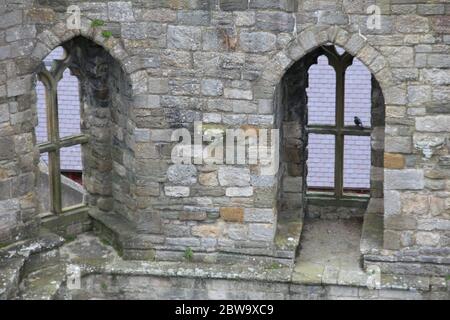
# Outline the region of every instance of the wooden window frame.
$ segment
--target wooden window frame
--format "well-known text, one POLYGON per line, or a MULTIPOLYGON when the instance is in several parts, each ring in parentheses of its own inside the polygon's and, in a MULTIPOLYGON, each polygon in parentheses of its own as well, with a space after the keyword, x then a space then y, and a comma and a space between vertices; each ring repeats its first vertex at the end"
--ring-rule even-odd
POLYGON ((371 136, 372 128, 361 128, 354 126, 345 126, 345 77, 348 67, 352 65, 354 57, 345 51, 342 55, 338 53, 335 46, 322 46, 323 55, 327 56, 329 64, 335 70, 336 80, 336 99, 335 103, 336 113, 335 125, 307 125, 306 130, 308 134, 331 135, 335 135, 335 161, 334 184, 334 188, 327 193, 323 193, 315 191, 307 192, 313 196, 326 197, 341 200, 361 199, 367 197, 367 195, 346 194, 344 188, 344 142, 345 136, 371 136))
POLYGON ((62 202, 61 167, 60 156, 61 149, 77 145, 86 144, 89 140, 87 134, 79 134, 61 138, 59 132, 58 101, 57 87, 59 82, 62 78, 65 71, 69 66, 72 60, 70 54, 66 54, 64 58, 60 60, 54 60, 50 70, 47 70, 43 62, 40 66, 37 74, 39 79, 43 84, 45 88, 45 97, 47 124, 47 141, 37 145, 39 150, 40 154, 48 153, 48 170, 50 194, 50 214, 59 215, 67 212, 71 212, 83 210, 88 207, 83 203, 69 207, 63 209, 62 202))

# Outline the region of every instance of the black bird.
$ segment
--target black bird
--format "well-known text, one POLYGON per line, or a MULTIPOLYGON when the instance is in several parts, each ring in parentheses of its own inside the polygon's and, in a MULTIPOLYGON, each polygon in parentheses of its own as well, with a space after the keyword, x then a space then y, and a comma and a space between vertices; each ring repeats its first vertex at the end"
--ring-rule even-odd
POLYGON ((354 122, 356 126, 362 129, 364 128, 363 125, 363 124, 360 118, 356 116, 354 118, 354 122))

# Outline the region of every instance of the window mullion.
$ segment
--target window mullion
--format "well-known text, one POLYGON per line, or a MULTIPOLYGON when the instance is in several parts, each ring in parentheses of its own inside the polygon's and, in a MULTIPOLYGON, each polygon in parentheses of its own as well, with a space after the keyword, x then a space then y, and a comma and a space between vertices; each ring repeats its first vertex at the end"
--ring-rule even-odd
POLYGON ((48 89, 47 112, 48 129, 50 142, 55 146, 55 149, 49 153, 49 177, 51 196, 51 211, 55 214, 62 214, 62 203, 60 161, 60 149, 58 115, 57 82, 52 78, 51 85, 48 89))
POLYGON ((49 153, 49 177, 51 196, 51 212, 55 214, 62 214, 62 204, 61 183, 60 160, 60 150, 58 149, 49 153))
POLYGON ((335 157, 335 188, 336 198, 338 199, 342 198, 343 194, 343 184, 344 150, 344 107, 345 99, 344 95, 345 89, 345 68, 340 60, 335 66, 336 76, 336 128, 335 157))

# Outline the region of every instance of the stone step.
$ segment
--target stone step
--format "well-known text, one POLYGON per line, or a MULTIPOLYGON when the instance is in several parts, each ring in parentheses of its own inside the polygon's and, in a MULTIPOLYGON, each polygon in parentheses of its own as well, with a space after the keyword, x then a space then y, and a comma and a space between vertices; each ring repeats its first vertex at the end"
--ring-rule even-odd
POLYGON ((164 242, 164 236, 157 234, 139 234, 126 219, 118 214, 110 213, 91 212, 90 215, 93 221, 94 232, 102 239, 114 247, 124 260, 146 260, 150 257, 154 257, 154 250, 155 244, 160 244, 164 242))
POLYGON ((22 279, 35 270, 43 267, 55 265, 59 262, 59 247, 64 243, 64 239, 52 233, 43 233, 35 238, 26 240, 12 244, 4 248, 0 249, 0 299, 11 299, 17 296, 19 289, 19 285, 22 279))
POLYGON ((287 214, 281 213, 280 218, 277 223, 277 230, 275 238, 275 246, 274 250, 277 257, 281 257, 291 259, 293 264, 296 255, 297 249, 299 245, 301 234, 303 227, 303 218, 297 215, 287 214))
POLYGON ((367 212, 364 217, 364 220, 362 228, 362 233, 360 243, 360 250, 362 255, 380 251, 383 247, 383 215, 376 213, 369 213, 367 212))
POLYGON ((31 273, 20 283, 20 290, 17 298, 23 300, 53 300, 57 298, 60 290, 65 282, 66 278, 66 270, 65 265, 61 264, 55 266, 51 266, 31 273))
POLYGON ((11 299, 17 295, 20 280, 21 272, 26 258, 16 257, 15 258, 11 258, 7 261, 0 262, 0 300, 6 300, 11 299))

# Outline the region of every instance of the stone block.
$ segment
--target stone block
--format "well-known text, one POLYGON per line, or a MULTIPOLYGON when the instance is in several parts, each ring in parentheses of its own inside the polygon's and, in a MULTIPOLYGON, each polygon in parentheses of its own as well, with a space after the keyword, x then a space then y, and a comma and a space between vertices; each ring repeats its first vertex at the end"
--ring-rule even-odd
POLYGON ((276 216, 273 209, 257 208, 245 208, 244 211, 244 221, 247 222, 269 223, 275 223, 275 218, 276 216))
POLYGON ((404 156, 400 154, 388 153, 384 153, 384 168, 389 169, 403 169, 405 166, 405 160, 404 156))
POLYGON ((418 14, 421 15, 441 15, 445 13, 445 5, 436 3, 437 4, 418 4, 417 11, 418 14))
POLYGON ((414 215, 412 216, 427 215, 430 207, 429 204, 429 197, 426 195, 417 194, 409 193, 403 193, 401 196, 402 212, 405 214, 414 215))
POLYGON ((171 142, 171 138, 172 136, 173 130, 165 129, 151 129, 150 133, 150 137, 151 141, 160 142, 171 142))
POLYGON ((0 137, 0 159, 5 160, 9 159, 13 159, 15 156, 14 152, 15 148, 14 140, 12 136, 7 136, 5 137, 0 137))
POLYGON ((298 0, 252 0, 250 1, 249 2, 249 8, 256 9, 264 9, 279 10, 283 10, 287 12, 297 12, 298 8, 298 0))
POLYGON ((395 215, 399 214, 401 210, 401 204, 400 195, 398 191, 385 191, 384 196, 384 211, 386 216, 395 215))
POLYGON ((437 85, 449 85, 450 83, 450 69, 440 69, 435 68, 431 69, 422 69, 420 73, 424 83, 428 84, 437 85))
MULTIPOLYGON (((0 183, 0 201, 2 200, 6 200, 11 199, 12 191, 12 187, 11 180, 9 179, 7 180, 1 180, 0 183)), ((1 215, 1 210, 0 213, 1 215)))
POLYGON ((413 190, 420 190, 424 188, 424 174, 422 170, 414 169, 395 170, 385 169, 385 189, 388 190, 403 190, 401 189, 408 190, 406 189, 413 190))
POLYGON ((279 32, 292 32, 294 29, 296 21, 292 14, 280 12, 258 12, 256 15, 256 26, 259 30, 279 32))
POLYGON ((110 21, 125 22, 127 22, 134 21, 134 17, 132 7, 132 2, 117 1, 115 2, 108 2, 108 16, 110 21))
POLYGON ((303 190, 303 178, 301 177, 289 177, 287 176, 283 178, 283 188, 284 192, 290 192, 295 193, 304 191, 303 190))
POLYGON ((384 246, 383 244, 384 249, 392 250, 396 250, 400 249, 401 244, 400 241, 400 232, 396 231, 389 230, 385 230, 383 238, 384 242, 384 246))
POLYGON ((239 11, 234 13, 235 22, 236 26, 245 27, 253 26, 255 24, 256 20, 256 16, 255 12, 251 11, 239 11))
POLYGON ((198 27, 176 26, 168 26, 167 43, 168 47, 172 49, 191 50, 198 50, 201 48, 202 36, 201 29, 198 27))
POLYGON ((225 228, 225 232, 228 237, 229 238, 233 240, 238 240, 247 241, 248 239, 248 226, 243 224, 242 224, 231 223, 227 224, 225 228))
POLYGON ((440 235, 436 233, 430 232, 418 232, 416 235, 416 244, 420 246, 437 246, 439 243, 440 239, 440 235))
POLYGON ((431 87, 429 86, 409 86, 408 89, 408 101, 410 106, 423 106, 431 101, 431 87))
POLYGON ((200 173, 199 176, 199 183, 204 186, 218 186, 219 184, 217 176, 217 172, 213 171, 215 172, 200 173))
POLYGON ((135 142, 149 142, 150 140, 150 130, 148 129, 143 129, 135 128, 134 131, 134 136, 135 142))
POLYGON ((168 93, 169 89, 169 84, 168 79, 156 78, 148 78, 148 92, 154 94, 164 94, 168 93))
POLYGON ((172 183, 178 185, 191 185, 197 183, 197 168, 193 165, 176 164, 169 167, 167 174, 168 180, 172 183))
POLYGON ((201 93, 206 96, 220 96, 223 94, 223 90, 224 88, 223 83, 221 80, 211 79, 203 79, 201 83, 201 93))
POLYGON ((450 68, 450 57, 446 54, 431 54, 427 55, 427 66, 428 66, 432 68, 450 68))
POLYGON ((121 26, 122 37, 125 39, 134 40, 143 40, 147 39, 158 40, 162 42, 160 43, 165 43, 164 34, 165 29, 163 29, 163 25, 159 23, 153 22, 135 22, 131 23, 122 23, 121 26))
POLYGON ((235 186, 242 187, 249 186, 250 182, 250 170, 247 168, 230 167, 228 166, 226 167, 220 167, 218 171, 218 176, 219 182, 221 186, 235 186))
POLYGON ((416 130, 420 131, 429 132, 449 132, 450 130, 450 115, 432 115, 434 116, 417 117, 416 120, 416 130))
POLYGON ((220 9, 224 11, 230 11, 247 10, 248 8, 248 1, 250 0, 220 0, 219 3, 220 9))
POLYGON ((241 31, 240 36, 239 43, 241 48, 244 52, 257 53, 261 53, 273 50, 276 48, 276 37, 274 34, 266 32, 257 32, 241 31))
POLYGON ((253 92, 250 90, 245 90, 234 88, 225 88, 224 91, 224 97, 229 99, 233 99, 252 100, 253 98, 253 92))
POLYGON ((220 208, 220 216, 224 221, 229 222, 237 222, 242 223, 244 220, 244 209, 239 207, 222 207, 224 208, 220 208))
POLYGON ((253 194, 253 187, 229 187, 227 188, 226 189, 226 196, 229 197, 251 197, 253 194))
POLYGON ((12 97, 27 94, 31 88, 30 84, 31 86, 30 76, 23 76, 25 77, 21 77, 13 79, 8 80, 7 85, 7 93, 8 97, 12 97))
POLYGON ((348 24, 348 15, 345 14, 337 11, 322 10, 318 12, 318 22, 319 24, 328 25, 343 25, 348 24))
POLYGON ((210 22, 210 11, 196 10, 194 11, 178 11, 177 14, 177 19, 178 23, 182 25, 195 26, 205 26, 209 24, 210 22))
POLYGON ((184 247, 199 247, 200 245, 200 239, 196 238, 167 238, 166 241, 167 245, 179 246, 184 247))
POLYGON ((203 238, 218 238, 222 234, 224 226, 218 223, 216 224, 211 224, 203 225, 193 226, 191 231, 193 236, 197 236, 203 238))
POLYGON ((8 31, 6 34, 6 40, 7 42, 11 42, 18 41, 24 39, 30 39, 35 37, 36 35, 36 29, 34 25, 27 25, 23 26, 19 26, 12 28, 8 29, 8 31))
POLYGON ((189 187, 179 186, 165 186, 164 188, 166 196, 171 197, 180 198, 185 197, 189 197, 190 191, 189 187))
POLYGON ((1 10, 2 15, 2 19, 0 21, 0 29, 4 29, 12 26, 21 24, 23 20, 23 12, 20 10, 13 10, 13 11, 5 13, 1 10))
POLYGON ((395 137, 390 136, 386 136, 385 139, 385 150, 386 152, 395 153, 401 153, 408 154, 412 152, 412 138, 410 137, 395 136, 395 137))
POLYGON ((408 47, 404 46, 402 47, 394 47, 387 46, 379 48, 388 60, 392 66, 399 67, 414 67, 414 51, 412 47, 408 47))
POLYGON ((414 217, 402 215, 394 215, 392 216, 387 216, 384 221, 384 225, 386 229, 393 230, 414 230, 417 226, 417 221, 414 217))
POLYGON ((430 27, 428 18, 415 15, 400 15, 396 17, 395 26, 397 31, 403 33, 424 33, 429 31, 430 27))
POLYGON ((249 240, 260 241, 265 241, 269 242, 273 241, 273 240, 275 236, 275 231, 274 224, 269 224, 251 223, 249 226, 249 230, 248 237, 249 235, 249 240))
POLYGON ((179 214, 179 220, 182 221, 203 221, 207 219, 207 213, 203 211, 185 211, 179 214))

